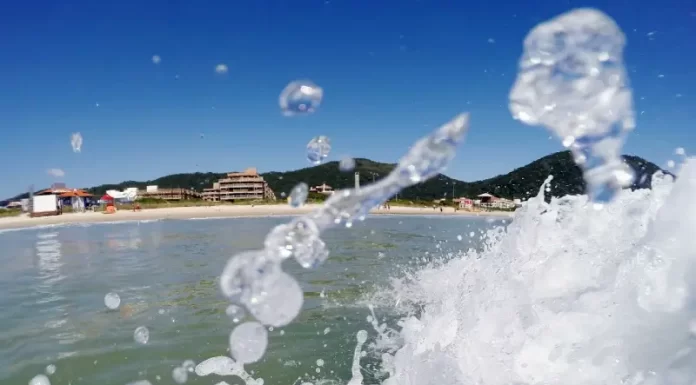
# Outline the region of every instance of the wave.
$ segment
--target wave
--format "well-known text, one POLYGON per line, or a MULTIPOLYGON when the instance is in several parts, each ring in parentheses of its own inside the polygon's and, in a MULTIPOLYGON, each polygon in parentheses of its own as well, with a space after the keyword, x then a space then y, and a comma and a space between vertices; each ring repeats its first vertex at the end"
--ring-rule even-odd
POLYGON ((677 180, 661 173, 655 174, 653 190, 622 191, 615 201, 596 211, 586 196, 570 196, 545 202, 544 189, 517 212, 509 227, 490 230, 486 236, 487 246, 483 252, 469 251, 443 265, 425 268, 404 280, 398 280, 388 294, 393 300, 422 310, 419 314, 403 317, 397 334, 380 334, 373 346, 400 346, 395 351, 383 352, 382 363, 387 385, 469 384, 482 383, 489 385, 560 383, 567 384, 692 384, 696 378, 695 354, 696 310, 691 299, 696 290, 696 238, 692 236, 696 221, 696 159, 689 159, 683 166, 677 180))

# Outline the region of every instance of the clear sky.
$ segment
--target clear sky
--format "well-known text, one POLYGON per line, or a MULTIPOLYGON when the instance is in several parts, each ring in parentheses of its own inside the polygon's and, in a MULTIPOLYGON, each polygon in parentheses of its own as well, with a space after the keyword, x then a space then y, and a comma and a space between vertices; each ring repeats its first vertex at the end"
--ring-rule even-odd
POLYGON ((136 1, 14 1, 0 11, 0 131, 2 135, 0 199, 25 191, 29 184, 44 188, 54 181, 63 181, 73 188, 127 180, 146 180, 173 173, 201 171, 225 172, 255 166, 262 172, 306 167, 305 145, 314 135, 329 135, 334 145, 329 161, 349 155, 394 163, 413 141, 461 111, 472 112, 472 131, 446 174, 468 181, 499 175, 562 148, 543 128, 526 127, 511 119, 507 106, 507 95, 514 80, 524 36, 535 24, 575 7, 594 6, 614 17, 628 37, 626 55, 638 113, 638 129, 629 139, 625 153, 637 154, 664 166, 677 148, 696 149, 696 3, 685 0, 643 1, 614 0, 578 2, 553 0, 503 1, 372 0, 136 1), (324 103, 315 115, 289 118, 280 115, 277 95, 290 80, 309 78, 325 89, 324 103), (85 139, 81 153, 72 153, 70 134, 80 131, 85 139), (64 169, 65 177, 56 179, 46 173, 50 168, 64 169), (217 74, 214 67, 222 62, 230 68, 226 75, 217 74), (162 57, 159 65, 152 62, 153 54, 162 57))

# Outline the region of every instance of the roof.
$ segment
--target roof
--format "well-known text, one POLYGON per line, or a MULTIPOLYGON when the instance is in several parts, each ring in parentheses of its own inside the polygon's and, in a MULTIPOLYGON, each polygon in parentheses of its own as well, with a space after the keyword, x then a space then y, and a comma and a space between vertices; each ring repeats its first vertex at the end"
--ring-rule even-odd
POLYGON ((79 189, 69 188, 51 188, 42 190, 35 193, 34 195, 58 195, 63 197, 76 196, 92 196, 92 195, 83 190, 79 189), (76 191, 78 195, 73 195, 76 191))
POLYGON ((242 172, 237 172, 227 173, 228 177, 239 176, 257 176, 259 175, 256 168, 255 167, 251 167, 246 169, 242 172))
POLYGON ((72 190, 74 191, 69 191, 59 194, 59 197, 63 198, 70 197, 92 197, 93 195, 88 193, 83 190, 72 190))

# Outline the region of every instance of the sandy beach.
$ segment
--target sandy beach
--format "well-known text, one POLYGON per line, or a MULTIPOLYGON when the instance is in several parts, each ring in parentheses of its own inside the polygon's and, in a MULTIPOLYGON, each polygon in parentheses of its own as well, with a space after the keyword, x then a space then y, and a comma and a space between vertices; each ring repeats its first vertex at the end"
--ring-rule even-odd
MULTIPOLYGON (((300 215, 310 212, 320 206, 316 205, 308 205, 298 208, 283 204, 277 205, 261 205, 257 206, 245 205, 214 206, 208 207, 183 207, 146 209, 137 212, 122 210, 114 214, 105 214, 100 212, 70 213, 54 216, 32 218, 26 215, 11 217, 0 218, 0 230, 24 228, 38 226, 62 224, 95 223, 146 220, 211 218, 254 217, 300 215)), ((371 210, 371 214, 384 215, 409 215, 480 216, 511 217, 512 213, 502 212, 496 212, 474 213, 460 210, 456 212, 451 208, 445 208, 443 212, 438 209, 414 207, 398 207, 392 206, 390 210, 380 209, 371 210)))

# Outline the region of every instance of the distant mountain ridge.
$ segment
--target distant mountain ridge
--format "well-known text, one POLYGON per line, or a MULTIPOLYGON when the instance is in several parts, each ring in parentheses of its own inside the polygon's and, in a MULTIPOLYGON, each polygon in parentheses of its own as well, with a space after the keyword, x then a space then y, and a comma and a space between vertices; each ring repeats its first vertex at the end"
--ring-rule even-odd
MULTIPOLYGON (((582 194, 585 190, 585 183, 580 169, 574 162, 569 152, 565 151, 548 155, 508 173, 483 180, 471 182, 460 181, 441 174, 425 182, 406 189, 399 193, 399 198, 413 200, 431 200, 445 197, 450 199, 454 190, 454 197, 472 197, 487 192, 500 197, 525 199, 536 195, 541 185, 550 173, 555 176, 551 184, 551 196, 561 196, 572 194, 582 194)), ((382 163, 358 157, 355 169, 350 172, 341 172, 338 167, 338 162, 334 161, 311 167, 285 172, 269 172, 261 174, 279 198, 282 192, 288 193, 298 182, 304 182, 311 186, 325 183, 336 189, 354 187, 354 171, 360 172, 360 185, 369 183, 385 176, 394 169, 395 164, 382 163)), ((157 185, 161 188, 191 188, 199 191, 210 186, 219 179, 225 177, 227 173, 197 173, 172 174, 148 181, 126 181, 116 184, 106 184, 93 187, 87 190, 96 195, 102 195, 108 190, 121 190, 128 187, 137 187, 142 190, 148 185, 157 185)), ((637 176, 632 188, 650 188, 652 180, 652 175, 661 169, 655 164, 637 156, 625 155, 624 160, 635 172, 637 176)), ((15 200, 27 197, 27 192, 10 199, 15 200)))

